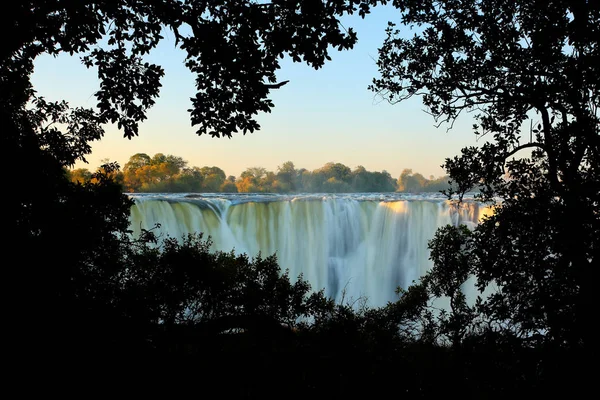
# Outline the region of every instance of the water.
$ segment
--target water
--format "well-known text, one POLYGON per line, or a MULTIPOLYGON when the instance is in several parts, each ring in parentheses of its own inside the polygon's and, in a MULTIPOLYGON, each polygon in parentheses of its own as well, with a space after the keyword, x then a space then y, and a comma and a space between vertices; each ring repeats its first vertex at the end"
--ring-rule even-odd
POLYGON ((474 226, 489 209, 478 203, 469 200, 458 209, 440 195, 374 194, 311 194, 289 195, 263 194, 220 194, 140 194, 132 195, 136 202, 131 211, 132 229, 137 236, 141 228, 148 229, 160 222, 161 227, 157 233, 179 238, 189 233, 201 232, 212 237, 214 250, 241 252, 253 256, 261 252, 264 256, 276 253, 282 269, 289 269, 291 279, 302 273, 316 291, 324 287, 327 295, 339 301, 366 297, 370 306, 379 306, 395 299, 395 289, 400 286, 405 288, 431 268, 427 244, 438 228, 447 224, 463 223, 474 226))

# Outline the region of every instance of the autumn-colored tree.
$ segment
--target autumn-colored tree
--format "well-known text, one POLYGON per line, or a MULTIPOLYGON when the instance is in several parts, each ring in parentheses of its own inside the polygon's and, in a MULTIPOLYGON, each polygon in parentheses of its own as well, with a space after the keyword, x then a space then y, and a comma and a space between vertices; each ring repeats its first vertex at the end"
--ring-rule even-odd
POLYGON ((146 167, 149 167, 151 163, 150 157, 144 153, 138 153, 131 156, 128 162, 124 166, 123 170, 124 174, 124 184, 128 191, 138 191, 142 188, 143 184, 147 182, 149 178, 146 174, 146 167))
POLYGON ((240 178, 236 183, 237 191, 241 193, 250 193, 257 192, 259 191, 258 187, 255 183, 255 182, 254 178, 250 176, 246 176, 245 178, 240 178))
POLYGON ((70 170, 67 169, 66 171, 69 178, 72 182, 76 182, 81 184, 89 182, 92 178, 92 173, 86 168, 80 168, 76 169, 70 170))

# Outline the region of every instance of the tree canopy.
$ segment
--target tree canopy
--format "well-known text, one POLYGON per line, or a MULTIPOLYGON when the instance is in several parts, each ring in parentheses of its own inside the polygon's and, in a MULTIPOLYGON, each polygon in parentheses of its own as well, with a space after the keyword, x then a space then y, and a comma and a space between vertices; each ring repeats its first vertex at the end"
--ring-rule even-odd
MULTIPOLYGON (((296 193, 336 193, 391 192, 397 191, 410 193, 437 192, 450 188, 447 177, 427 179, 417 173, 413 175, 412 170, 405 170, 396 182, 387 171, 367 171, 362 165, 352 170, 344 164, 331 162, 310 172, 304 168, 296 169, 293 161, 287 161, 277 167, 277 172, 269 171, 263 167, 253 166, 243 171, 237 179, 231 175, 226 178, 225 172, 217 167, 188 167, 187 162, 180 157, 158 153, 151 157, 144 153, 138 153, 131 156, 123 171, 113 171, 113 177, 122 184, 126 192, 195 192, 296 193)), ((92 173, 83 167, 67 171, 70 181, 82 183, 92 181, 92 173)))
MULTIPOLYGON (((184 63, 195 76, 197 94, 191 99, 190 118, 198 133, 220 137, 257 130, 256 113, 270 111, 273 105, 267 94, 287 83, 276 81, 279 59, 286 56, 315 68, 322 67, 332 49, 350 49, 356 41, 354 32, 340 27, 338 17, 358 11, 354 5, 346 2, 287 1, 270 3, 230 0, 204 2, 189 0, 147 0, 85 1, 28 0, 14 3, 1 16, 5 42, 0 53, 0 124, 3 128, 2 146, 14 159, 22 161, 24 176, 38 177, 36 185, 11 175, 6 184, 16 190, 6 201, 10 212, 7 229, 11 234, 6 244, 14 281, 22 285, 18 298, 28 299, 15 312, 13 324, 30 328, 18 340, 29 340, 31 351, 38 354, 62 347, 76 349, 75 343, 95 341, 87 336, 101 337, 101 330, 89 329, 76 341, 70 342, 82 330, 69 330, 74 326, 79 328, 88 322, 97 328, 102 326, 103 317, 120 318, 113 305, 123 271, 118 260, 128 245, 128 211, 131 203, 111 176, 119 166, 107 163, 93 178, 96 182, 72 183, 63 171, 91 153, 90 143, 102 139, 106 124, 116 124, 127 139, 137 135, 139 126, 158 96, 164 71, 160 66, 145 60, 160 41, 165 29, 174 34, 178 47, 184 51, 184 63), (84 65, 97 71, 100 84, 94 108, 71 107, 64 101, 50 101, 38 96, 31 82, 35 59, 42 54, 56 55, 67 54, 80 57, 84 65), (36 325, 50 327, 39 338, 26 309, 36 311, 36 325)), ((180 160, 150 159, 140 156, 136 162, 150 177, 158 170, 168 175, 183 167, 180 160)), ((226 177, 217 170, 189 172, 207 177, 203 184, 218 189, 226 177)))
POLYGON ((382 77, 373 80, 372 89, 394 103, 420 94, 429 111, 438 121, 450 123, 467 112, 475 117, 474 133, 485 141, 481 146, 464 148, 461 155, 446 160, 445 167, 460 195, 476 186, 480 188, 479 199, 494 204, 494 212, 471 232, 455 227, 440 231, 431 244, 435 268, 426 281, 434 294, 450 296, 456 300, 456 319, 462 319, 463 337, 469 332, 503 332, 527 343, 548 344, 568 348, 586 348, 593 341, 589 315, 593 314, 593 285, 599 260, 598 245, 600 238, 600 136, 598 111, 600 104, 600 5, 597 1, 576 0, 536 1, 474 0, 456 2, 428 1, 396 1, 404 25, 417 27, 419 32, 411 38, 399 37, 400 31, 391 23, 377 63, 382 77), (457 289, 472 275, 481 291, 497 287, 478 304, 467 307, 457 289))
POLYGON ((298 62, 302 61, 314 68, 320 68, 328 58, 330 49, 350 49, 357 40, 352 29, 345 30, 338 24, 338 17, 359 11, 353 3, 339 0, 324 3, 320 1, 287 1, 267 3, 250 0, 220 0, 207 2, 171 0, 132 0, 73 2, 46 0, 31 0, 17 3, 7 19, 9 36, 3 51, 5 71, 11 79, 3 82, 14 94, 19 93, 21 104, 32 95, 29 78, 35 58, 41 54, 78 54, 88 68, 97 68, 101 88, 95 95, 98 101, 94 117, 93 126, 103 123, 117 123, 128 139, 138 134, 138 124, 146 118, 146 112, 156 101, 164 72, 161 66, 147 62, 144 58, 161 42, 165 30, 172 32, 176 39, 176 45, 185 52, 185 65, 196 77, 197 94, 192 98, 191 120, 198 133, 216 136, 229 136, 238 131, 251 132, 260 127, 253 117, 259 112, 269 112, 274 104, 267 98, 270 91, 281 87, 287 82, 277 82, 276 73, 280 66, 279 59, 286 55, 298 62))

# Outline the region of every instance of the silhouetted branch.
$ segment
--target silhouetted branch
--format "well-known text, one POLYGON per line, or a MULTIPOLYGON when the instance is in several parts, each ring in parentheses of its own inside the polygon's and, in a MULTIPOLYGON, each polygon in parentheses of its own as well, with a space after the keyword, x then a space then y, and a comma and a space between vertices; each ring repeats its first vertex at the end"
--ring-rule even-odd
POLYGON ((546 147, 544 144, 535 142, 533 143, 528 143, 517 147, 510 152, 505 156, 505 159, 510 157, 515 154, 519 151, 526 148, 538 147, 545 151, 546 151, 546 147))
POLYGON ((288 80, 275 84, 264 84, 265 87, 269 89, 278 89, 280 88, 289 82, 289 80, 288 80))

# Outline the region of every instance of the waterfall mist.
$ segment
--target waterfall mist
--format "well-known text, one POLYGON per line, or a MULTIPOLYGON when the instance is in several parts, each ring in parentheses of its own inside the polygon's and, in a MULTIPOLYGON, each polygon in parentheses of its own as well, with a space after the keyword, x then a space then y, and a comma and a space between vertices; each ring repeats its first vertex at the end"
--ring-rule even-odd
POLYGON ((380 306, 396 298, 395 289, 399 286, 404 288, 424 274, 431 266, 427 244, 438 228, 445 225, 463 223, 474 226, 486 211, 485 207, 473 201, 466 202, 458 209, 440 196, 409 196, 396 194, 374 195, 370 194, 285 196, 281 195, 163 195, 134 195, 135 203, 131 210, 131 228, 136 236, 140 233, 140 228, 149 229, 159 222, 161 226, 156 234, 178 238, 189 233, 204 232, 205 237, 210 236, 215 250, 245 253, 252 257, 260 252, 265 256, 276 253, 282 270, 289 269, 291 280, 301 274, 310 282, 314 290, 325 289, 326 294, 338 301, 366 297, 370 306, 380 306))

